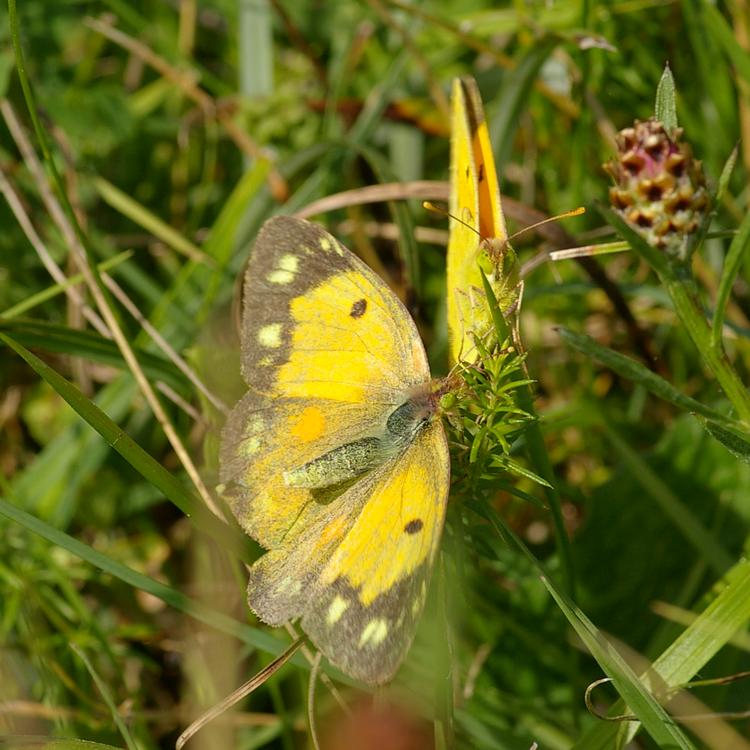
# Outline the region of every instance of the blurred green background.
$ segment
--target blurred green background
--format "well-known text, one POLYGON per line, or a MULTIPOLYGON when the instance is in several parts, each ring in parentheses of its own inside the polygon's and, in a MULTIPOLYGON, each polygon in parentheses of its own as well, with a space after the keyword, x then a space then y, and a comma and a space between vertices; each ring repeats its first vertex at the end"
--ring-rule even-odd
MULTIPOLYGON (((694 269, 708 309, 716 293, 729 236, 747 212, 750 159, 750 12, 744 2, 710 3, 703 0, 535 3, 265 0, 25 1, 18 5, 19 37, 40 119, 67 195, 97 261, 112 260, 109 272, 162 338, 200 370, 209 387, 230 402, 239 391, 231 300, 252 239, 266 217, 303 210, 315 200, 381 183, 402 182, 418 196, 417 181, 449 179, 448 97, 453 76, 474 74, 482 92, 511 229, 527 224, 534 211, 544 216, 607 199, 608 179, 600 165, 613 156, 616 130, 653 115, 655 88, 667 61, 676 79, 679 122, 714 187, 732 148, 739 142, 738 162, 694 269)), ((79 738, 118 747, 167 748, 197 715, 265 665, 290 639, 255 623, 244 602, 245 573, 237 555, 209 536, 103 440, 10 347, 0 351, 0 747, 79 747, 42 738, 79 738), (148 578, 123 579, 126 568, 148 578)), ((587 262, 543 263, 526 277, 520 326, 547 449, 556 475, 574 565, 573 599, 600 630, 649 661, 658 657, 727 582, 744 552, 750 521, 750 471, 691 417, 563 343, 555 327, 570 328, 641 361, 690 396, 721 411, 727 404, 675 316, 654 274, 631 252, 587 262)), ((426 621, 397 684, 375 710, 355 688, 340 687, 355 712, 347 718, 324 685, 318 685, 316 710, 326 748, 571 748, 618 747, 618 724, 604 724, 583 705, 584 688, 603 674, 540 581, 538 569, 501 539, 484 516, 457 507, 452 509, 426 621), (434 662, 453 664, 452 684, 436 679, 434 662)), ((0 170, 0 330, 30 349, 77 387, 185 487, 190 481, 115 345, 98 333, 80 302, 60 294, 40 257, 40 247, 68 278, 80 273, 45 193, 44 164, 15 68, 7 7, 0 10, 0 170), (37 153, 42 167, 24 150, 27 141, 37 153)), ((382 273, 415 313, 436 373, 446 372, 444 256, 448 221, 421 208, 421 200, 366 203, 356 192, 316 218, 382 273)), ((194 747, 300 748, 310 743, 306 721, 308 668, 301 659, 286 667, 225 720, 217 720, 192 741, 194 747)), ((210 489, 216 482, 213 408, 119 302, 120 321, 150 381, 161 384, 161 402, 210 489)), ((501 492, 482 501, 501 515, 564 589, 552 521, 544 506, 501 492)), ((594 209, 556 233, 522 235, 515 244, 523 262, 543 251, 615 238, 594 209)), ((750 269, 744 264, 727 312, 729 357, 746 381, 750 356, 750 269)), ((703 678, 750 670, 746 631, 711 658, 691 651, 703 678)), ((744 712, 750 699, 748 686, 735 683, 694 691, 702 712, 744 712)), ((747 748, 748 719, 741 718, 689 736, 696 747, 747 748)), ((592 694, 598 710, 605 712, 616 696, 606 685, 592 694)), ((517 487, 545 501, 536 484, 520 480, 517 487)), ((659 745, 641 731, 635 747, 659 745)))

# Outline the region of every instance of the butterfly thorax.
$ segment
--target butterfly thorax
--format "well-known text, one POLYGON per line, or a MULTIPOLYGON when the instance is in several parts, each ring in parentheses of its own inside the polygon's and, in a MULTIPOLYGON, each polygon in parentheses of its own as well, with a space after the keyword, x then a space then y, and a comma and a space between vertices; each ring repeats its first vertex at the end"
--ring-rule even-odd
POLYGON ((382 428, 378 433, 345 443, 298 467, 284 473, 284 481, 287 486, 314 489, 332 487, 349 481, 379 466, 403 452, 433 419, 437 412, 437 401, 430 383, 419 387, 406 396, 404 401, 389 413, 382 428))

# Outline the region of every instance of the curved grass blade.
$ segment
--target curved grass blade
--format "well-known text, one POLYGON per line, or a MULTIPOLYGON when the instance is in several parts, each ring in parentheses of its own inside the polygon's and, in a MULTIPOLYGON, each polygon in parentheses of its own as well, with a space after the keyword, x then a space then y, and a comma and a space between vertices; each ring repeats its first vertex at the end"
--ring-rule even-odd
POLYGON ((610 678, 632 713, 638 717, 651 737, 661 747, 685 750, 695 750, 693 745, 662 707, 610 641, 564 593, 556 587, 540 563, 517 536, 490 506, 485 506, 483 511, 498 535, 505 541, 511 540, 516 547, 538 571, 542 582, 591 654, 605 673, 610 678))
MULTIPOLYGON (((211 627, 238 638, 243 642, 267 653, 277 655, 283 651, 286 645, 262 630, 245 624, 212 609, 197 601, 191 599, 180 592, 129 567, 50 525, 1 498, 0 499, 0 516, 15 522, 32 532, 129 585, 152 595, 176 610, 182 612, 211 627)), ((300 658, 296 663, 303 665, 307 663, 300 658)))
MULTIPOLYGON (((690 681, 750 619, 750 560, 742 560, 733 567, 714 588, 720 593, 692 623, 654 662, 653 671, 663 680, 667 687, 676 687, 690 681)), ((615 744, 615 738, 622 728, 607 722, 602 722, 589 729, 571 750, 610 750, 615 744)), ((611 714, 622 713, 625 709, 624 702, 618 701, 611 709, 611 714)), ((625 739, 632 739, 639 727, 631 722, 625 739)))
POLYGON ((253 553, 249 538, 233 526, 219 520, 171 474, 137 444, 102 411, 75 387, 23 346, 6 334, 0 333, 0 339, 20 356, 92 427, 137 471, 150 482, 187 515, 191 517, 196 526, 207 532, 224 547, 228 547, 244 561, 251 562, 258 556, 253 553))
POLYGON ((558 326, 557 330, 562 339, 569 345, 587 356, 597 360, 621 376, 642 386, 652 394, 688 412, 698 414, 710 419, 730 424, 731 419, 711 408, 682 393, 670 383, 634 359, 599 344, 591 337, 585 334, 575 332, 558 326))
MULTIPOLYGON (((16 341, 26 346, 83 358, 127 370, 120 350, 113 341, 89 330, 80 330, 39 320, 19 319, 10 321, 0 318, 0 332, 5 332, 16 341)), ((190 390, 186 379, 172 363, 160 356, 134 347, 135 352, 144 371, 152 380, 160 380, 184 394, 190 390)))

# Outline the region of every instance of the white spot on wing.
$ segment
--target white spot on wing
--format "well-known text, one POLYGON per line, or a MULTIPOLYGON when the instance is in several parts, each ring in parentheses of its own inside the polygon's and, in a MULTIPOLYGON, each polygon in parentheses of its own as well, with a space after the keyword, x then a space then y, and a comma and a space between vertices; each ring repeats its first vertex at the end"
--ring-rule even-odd
POLYGON ((269 324, 259 329, 257 337, 258 342, 263 346, 269 348, 277 348, 281 346, 281 333, 282 327, 281 323, 272 323, 274 324, 269 324))
POLYGON ((288 284, 294 280, 294 273, 284 270, 275 270, 268 274, 267 279, 270 283, 280 285, 288 284))
POLYGON ((276 269, 270 272, 266 278, 269 283, 281 285, 288 284, 292 282, 298 270, 299 264, 299 258, 291 254, 286 254, 279 259, 276 269))
POLYGON ((361 634, 358 646, 362 648, 366 645, 378 646, 384 640, 388 633, 388 622, 383 618, 377 618, 368 622, 361 634))
POLYGON ((299 265, 299 260, 297 256, 288 254, 281 257, 278 264, 279 269, 287 271, 293 274, 297 272, 299 265))
POLYGON ((333 600, 329 607, 326 620, 327 624, 330 626, 334 625, 341 617, 350 604, 350 603, 340 596, 338 594, 333 600))

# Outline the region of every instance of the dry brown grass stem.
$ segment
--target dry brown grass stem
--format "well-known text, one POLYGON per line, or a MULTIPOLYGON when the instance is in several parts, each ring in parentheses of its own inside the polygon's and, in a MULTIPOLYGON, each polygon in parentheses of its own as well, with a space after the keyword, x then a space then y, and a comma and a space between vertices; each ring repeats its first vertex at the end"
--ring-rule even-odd
POLYGON ((144 372, 103 291, 97 283, 87 261, 86 254, 69 220, 51 189, 41 164, 18 122, 9 103, 5 100, 2 111, 4 116, 17 120, 13 134, 19 138, 18 146, 26 161, 27 166, 35 182, 47 210, 60 231, 82 274, 106 326, 119 349, 128 367, 179 460, 207 507, 219 518, 224 518, 205 485, 193 462, 144 372))
POLYGON ((269 154, 263 149, 234 121, 232 113, 225 107, 218 106, 214 99, 197 84, 198 77, 197 73, 180 70, 143 43, 115 27, 108 18, 102 19, 87 17, 84 22, 88 27, 135 55, 176 86, 201 109, 205 118, 216 120, 239 149, 248 156, 269 163, 269 170, 267 178, 272 195, 278 201, 284 201, 288 194, 288 187, 284 179, 275 167, 269 154))

